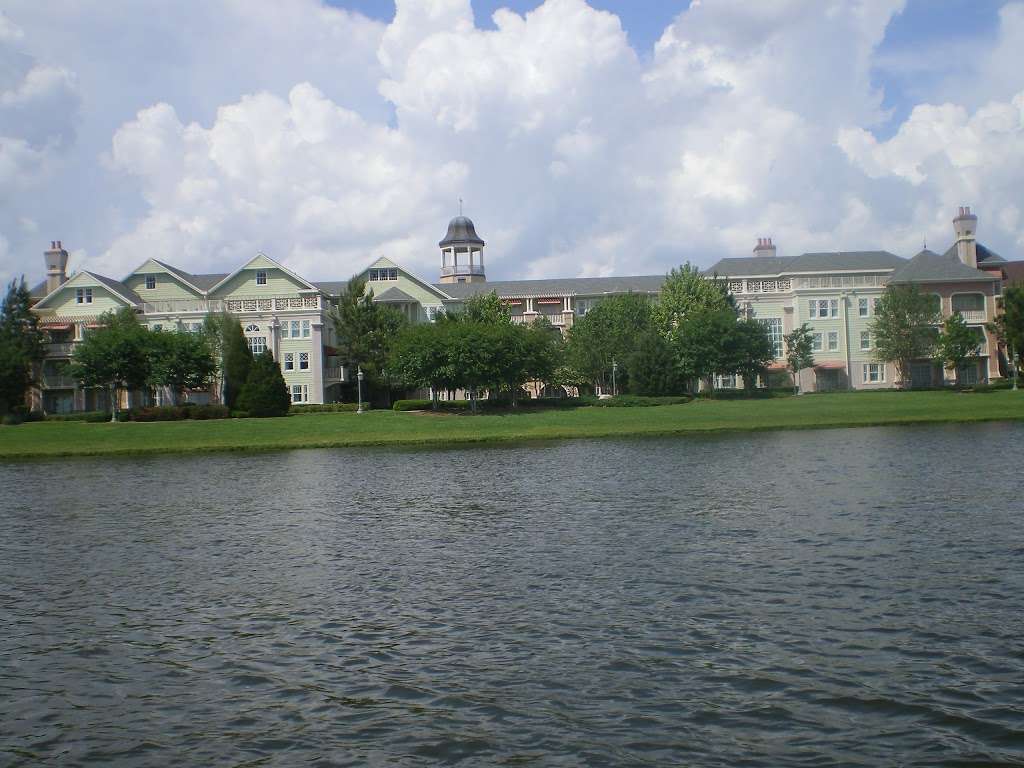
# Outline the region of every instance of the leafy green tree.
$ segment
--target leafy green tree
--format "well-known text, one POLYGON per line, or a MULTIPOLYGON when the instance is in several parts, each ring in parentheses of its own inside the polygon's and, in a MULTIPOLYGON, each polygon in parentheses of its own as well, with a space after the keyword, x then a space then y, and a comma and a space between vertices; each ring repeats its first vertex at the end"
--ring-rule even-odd
POLYGON ((213 340, 212 345, 220 350, 220 372, 222 391, 222 402, 230 409, 236 408, 239 396, 249 376, 253 361, 253 356, 240 322, 237 318, 229 314, 223 314, 215 317, 208 327, 210 332, 206 337, 213 340))
POLYGON ((753 391, 757 376, 764 376, 767 366, 774 360, 774 347, 766 327, 755 318, 742 318, 737 321, 724 341, 727 347, 727 353, 730 359, 728 364, 722 372, 739 374, 743 377, 745 390, 749 393, 753 391))
POLYGON ((1001 304, 1001 312, 994 321, 988 325, 989 330, 996 334, 1000 342, 1006 346, 1008 359, 1013 372, 1013 385, 1016 390, 1019 369, 1024 355, 1024 285, 1020 284, 1004 288, 1001 304))
POLYGON ((287 415, 290 407, 290 398, 287 387, 279 366, 270 352, 266 351, 254 357, 248 378, 238 398, 238 407, 253 417, 271 417, 287 415))
POLYGON ((70 375, 79 380, 85 387, 106 387, 110 394, 112 423, 117 421, 118 395, 121 389, 133 390, 142 388, 147 384, 151 370, 151 333, 138 323, 134 310, 126 307, 116 312, 103 315, 100 320, 100 327, 89 332, 81 343, 76 346, 69 370, 70 375))
POLYGON ((34 368, 45 357, 45 335, 38 327, 37 316, 30 310, 31 302, 30 292, 23 278, 19 280, 11 280, 0 308, 0 414, 4 414, 25 403, 25 398, 34 379, 33 374, 34 368))
POLYGON ((432 406, 436 408, 438 391, 455 388, 456 375, 450 364, 449 338, 453 330, 453 324, 447 323, 409 325, 399 333, 390 351, 388 366, 395 380, 411 387, 428 387, 432 389, 432 406))
POLYGON ((685 382, 679 374, 673 349, 662 335, 652 329, 641 336, 634 351, 626 361, 629 372, 629 384, 628 389, 630 393, 645 396, 663 396, 679 394, 685 390, 685 382))
POLYGON ((981 342, 978 335, 966 322, 960 314, 954 313, 944 320, 944 324, 938 340, 936 351, 946 366, 958 375, 960 369, 965 362, 979 354, 981 342))
POLYGON ((707 277, 696 267, 688 262, 680 267, 674 268, 668 273, 653 311, 655 321, 660 331, 667 336, 677 329, 686 317, 694 311, 710 311, 730 309, 735 315, 735 303, 733 297, 728 293, 727 282, 716 277, 707 277))
POLYGON ((793 377, 795 392, 800 393, 799 375, 801 371, 814 365, 813 342, 810 327, 807 323, 803 324, 784 336, 786 352, 787 365, 793 377))
POLYGON ((564 354, 564 362, 567 367, 587 377, 590 382, 606 387, 610 381, 613 362, 618 364, 620 374, 625 374, 624 385, 628 382, 627 362, 636 350, 639 340, 646 334, 654 330, 654 304, 644 296, 637 294, 623 294, 603 299, 575 322, 568 332, 564 354))
POLYGON ((919 287, 913 284, 888 285, 879 302, 870 329, 875 346, 875 356, 880 361, 894 363, 902 386, 907 386, 910 381, 910 365, 913 360, 933 356, 937 340, 936 326, 941 322, 941 313, 933 295, 922 293, 919 287))
POLYGON ((486 293, 477 294, 468 298, 463 304, 462 309, 449 313, 445 313, 440 317, 441 322, 475 322, 502 325, 511 323, 511 314, 509 309, 500 299, 496 291, 486 293))
POLYGON ((714 393, 714 373, 733 373, 736 367, 737 357, 734 347, 737 319, 734 308, 727 305, 696 307, 682 317, 670 337, 681 373, 687 380, 701 379, 710 393, 714 393))
POLYGON ((217 368, 205 335, 178 331, 153 333, 150 340, 152 345, 151 356, 150 385, 167 387, 171 394, 172 404, 177 404, 180 393, 185 389, 191 390, 204 388, 211 382, 217 368))

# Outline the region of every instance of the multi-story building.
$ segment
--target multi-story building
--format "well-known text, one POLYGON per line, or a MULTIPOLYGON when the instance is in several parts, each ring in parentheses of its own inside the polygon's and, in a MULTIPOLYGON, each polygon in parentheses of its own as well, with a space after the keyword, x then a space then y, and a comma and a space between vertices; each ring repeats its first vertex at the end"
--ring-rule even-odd
MULTIPOLYGON (((294 403, 319 403, 339 400, 347 372, 335 353, 329 311, 348 281, 309 281, 261 253, 230 273, 192 274, 155 259, 148 259, 120 281, 87 271, 67 274, 68 253, 57 240, 45 254, 47 279, 34 288, 35 309, 51 340, 33 406, 51 412, 109 408, 106 391, 79 388, 65 371, 75 346, 106 312, 130 306, 150 329, 198 331, 207 314, 226 311, 238 316, 252 351, 270 350, 279 362, 294 403)), ((806 321, 812 328, 816 365, 801 374, 804 390, 892 387, 894 367, 876 360, 869 325, 886 284, 913 282, 934 294, 945 315, 958 311, 983 339, 980 359, 955 374, 962 383, 1000 378, 997 342, 984 327, 995 315, 1007 262, 976 241, 976 217, 964 208, 954 221, 956 242, 942 256, 925 249, 909 261, 886 251, 804 253, 793 257, 779 256, 771 239, 759 240, 752 257, 722 259, 706 272, 726 281, 741 310, 765 324, 776 347, 775 371, 785 370, 783 336, 806 321)), ((437 283, 429 282, 382 256, 363 271, 376 301, 393 305, 414 322, 431 322, 442 311, 457 309, 471 295, 494 291, 508 305, 515 323, 528 323, 542 317, 563 331, 605 296, 631 292, 657 297, 665 276, 659 275, 487 282, 482 241, 468 217, 453 218, 441 242, 441 272, 437 283)), ((914 366, 913 385, 937 384, 943 380, 942 366, 924 359, 914 366)), ((161 400, 161 393, 136 393, 134 397, 161 400)), ((190 399, 204 401, 206 393, 191 393, 190 399)))

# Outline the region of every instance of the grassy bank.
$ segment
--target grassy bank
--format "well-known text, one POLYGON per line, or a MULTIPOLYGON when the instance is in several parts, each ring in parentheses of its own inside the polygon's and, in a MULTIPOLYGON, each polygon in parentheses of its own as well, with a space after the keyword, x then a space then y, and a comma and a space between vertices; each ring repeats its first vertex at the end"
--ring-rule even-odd
POLYGON ((47 422, 0 428, 0 458, 240 450, 244 451, 339 446, 422 444, 450 445, 456 443, 644 435, 661 435, 724 431, 1008 420, 1024 420, 1024 392, 999 391, 984 393, 922 392, 847 393, 762 400, 697 400, 687 404, 648 408, 586 408, 472 416, 463 415, 374 411, 359 415, 348 413, 312 414, 273 419, 106 424, 47 422))

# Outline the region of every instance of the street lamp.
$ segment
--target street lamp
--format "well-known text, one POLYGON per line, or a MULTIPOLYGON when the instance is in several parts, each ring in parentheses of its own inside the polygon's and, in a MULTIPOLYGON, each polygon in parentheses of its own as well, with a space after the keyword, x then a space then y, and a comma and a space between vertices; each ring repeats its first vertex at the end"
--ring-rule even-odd
POLYGON ((357 372, 357 395, 358 399, 357 414, 360 414, 364 412, 362 400, 362 387, 364 378, 364 374, 359 365, 357 372))
POLYGON ((617 396, 617 385, 616 380, 617 370, 618 366, 616 362, 613 357, 612 366, 612 376, 613 392, 613 396, 617 396))

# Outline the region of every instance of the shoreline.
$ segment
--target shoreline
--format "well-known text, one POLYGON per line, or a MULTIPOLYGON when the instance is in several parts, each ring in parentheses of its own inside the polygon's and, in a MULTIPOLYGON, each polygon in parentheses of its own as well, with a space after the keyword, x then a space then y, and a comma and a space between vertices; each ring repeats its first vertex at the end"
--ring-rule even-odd
POLYGON ((478 416, 378 410, 359 415, 352 413, 317 413, 274 419, 257 419, 101 424, 74 422, 41 422, 0 428, 0 461, 34 461, 53 458, 179 455, 190 453, 263 453, 292 450, 336 448, 438 448, 587 439, 700 436, 765 431, 1005 422, 1024 422, 1024 392, 1004 391, 972 394, 942 392, 874 393, 844 393, 772 400, 702 400, 685 404, 639 408, 583 408, 478 416))

